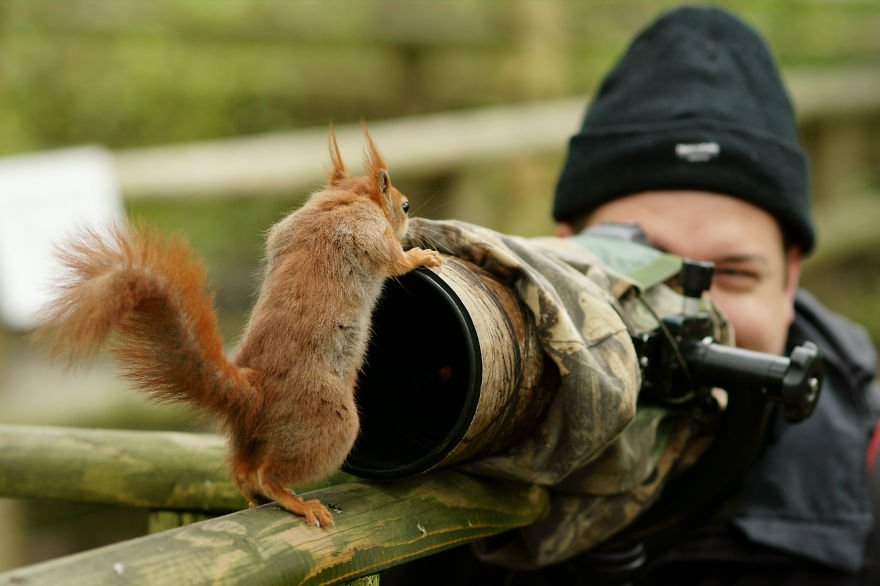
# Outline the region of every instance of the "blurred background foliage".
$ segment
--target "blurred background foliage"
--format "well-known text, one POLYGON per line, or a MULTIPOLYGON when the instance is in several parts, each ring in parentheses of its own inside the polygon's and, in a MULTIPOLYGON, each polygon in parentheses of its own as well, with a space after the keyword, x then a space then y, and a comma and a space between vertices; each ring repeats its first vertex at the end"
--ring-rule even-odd
MULTIPOLYGON (((345 123, 590 94, 637 30, 674 2, 656 0, 612 1, 479 1, 180 2, 94 1, 41 2, 12 0, 0 3, 0 156, 91 143, 115 149, 227 138, 345 123)), ((251 300, 258 276, 262 235, 275 219, 300 202, 304 193, 282 193, 272 197, 133 199, 125 203, 130 214, 169 229, 184 231, 207 261, 228 336, 236 336, 251 300)), ((500 164, 474 164, 448 174, 411 178, 402 188, 412 197, 416 214, 434 217, 456 217, 508 232, 534 236, 552 231, 548 206, 568 136, 560 136, 558 153, 518 157, 500 164)), ((870 1, 789 0, 770 3, 744 0, 720 3, 752 23, 768 40, 786 73, 880 65, 880 4, 870 1)), ((844 207, 854 193, 864 201, 876 201, 880 155, 877 111, 807 123, 802 131, 814 161, 817 206, 844 207)), ((839 256, 812 273, 808 262, 805 280, 826 302, 867 325, 880 341, 879 273, 877 247, 861 247, 839 256)))
MULTIPOLYGON (((607 1, 510 0, 248 2, 240 1, 48 1, 6 0, 0 4, 0 156, 94 143, 117 149, 237 137, 347 123, 591 94, 634 33, 675 2, 656 0, 607 1)), ((875 217, 860 212, 862 203, 876 206, 880 191, 880 114, 876 109, 806 121, 801 129, 814 163, 817 208, 829 217, 819 242, 832 241, 858 223, 866 236, 826 262, 808 261, 804 281, 830 306, 865 324, 880 343, 880 259, 875 217)), ((220 192, 217 198, 135 199, 126 202, 128 214, 185 234, 207 261, 228 341, 236 339, 257 283, 263 234, 274 221, 301 201, 304 193, 282 193, 269 197, 226 197, 220 192)), ((19 335, 0 331, 0 399, 5 421, 122 427, 204 429, 183 409, 148 406, 111 375, 108 362, 72 378, 55 374, 19 335)), ((534 235, 550 233, 549 203, 568 137, 559 135, 559 151, 489 164, 476 162, 453 172, 408 178, 399 186, 410 195, 417 215, 459 218, 513 234, 534 235)), ((880 4, 874 0, 740 0, 720 3, 749 21, 767 38, 786 74, 880 66, 880 4)), ((48 531, 0 533, 0 569, 62 552, 66 546, 37 552, 48 531)), ((46 529, 61 542, 58 521, 46 521, 36 508, 20 510, 0 501, 5 516, 46 529)))
MULTIPOLYGON (((241 135, 310 125, 388 117, 592 92, 599 77, 623 49, 634 32, 672 2, 652 1, 515 2, 453 1, 425 2, 392 1, 266 2, 121 2, 85 1, 51 2, 13 1, 0 4, 0 129, 0 154, 97 141, 112 148, 241 135)), ((880 50, 880 11, 874 2, 771 1, 724 2, 767 36, 783 67, 832 66, 875 59, 880 50)))

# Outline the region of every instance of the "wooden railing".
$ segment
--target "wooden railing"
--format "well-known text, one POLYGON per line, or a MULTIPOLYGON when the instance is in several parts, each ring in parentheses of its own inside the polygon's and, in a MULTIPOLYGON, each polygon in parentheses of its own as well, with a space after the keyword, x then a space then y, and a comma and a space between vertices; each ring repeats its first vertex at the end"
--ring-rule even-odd
POLYGON ((441 471, 410 479, 381 483, 366 482, 341 473, 330 479, 323 488, 297 487, 308 498, 319 498, 333 508, 336 526, 328 529, 313 528, 274 504, 227 513, 247 506, 225 473, 223 440, 217 436, 181 433, 116 431, 50 427, 0 426, 0 496, 135 506, 153 510, 152 529, 161 531, 136 539, 2 573, 0 584, 64 584, 69 585, 124 584, 337 584, 376 574, 380 570, 455 546, 533 523, 545 513, 549 495, 541 488, 476 478, 454 470, 441 471), (214 516, 182 527, 166 528, 205 516, 214 516))
MULTIPOLYGON (((121 188, 126 198, 151 197, 187 197, 294 192, 314 188, 322 182, 327 161, 327 126, 231 139, 127 149, 114 153, 121 188)), ((569 136, 577 130, 588 101, 586 95, 570 98, 414 116, 382 121, 368 120, 370 129, 396 173, 416 174, 449 170, 477 162, 494 161, 548 152, 563 152, 569 136)), ((786 76, 801 123, 880 112, 880 66, 790 74, 786 76)), ((346 125, 336 128, 343 159, 354 162, 361 161, 362 138, 359 125, 346 125)))

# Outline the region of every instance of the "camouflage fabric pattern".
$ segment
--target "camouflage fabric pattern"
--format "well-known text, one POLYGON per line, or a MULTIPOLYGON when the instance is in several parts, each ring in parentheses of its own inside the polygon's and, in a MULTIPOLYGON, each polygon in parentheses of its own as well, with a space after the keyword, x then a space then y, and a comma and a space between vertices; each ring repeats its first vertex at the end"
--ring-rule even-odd
MULTIPOLYGON (((513 290, 531 312, 543 349, 559 370, 560 382, 557 388, 542 390, 553 395, 544 417, 525 439, 503 451, 460 466, 470 472, 491 477, 543 485, 551 492, 551 507, 547 517, 533 525, 476 546, 481 559, 517 569, 532 569, 556 563, 588 550, 633 522, 658 496, 668 478, 694 461, 709 443, 710 426, 687 415, 652 406, 637 406, 640 374, 630 334, 656 329, 657 316, 681 311, 681 297, 663 283, 645 290, 638 283, 607 268, 593 252, 569 240, 550 238, 528 239, 506 235, 463 222, 414 219, 410 226, 409 244, 429 247, 477 264, 513 290)), ((719 316, 718 340, 730 341, 728 330, 719 316)))

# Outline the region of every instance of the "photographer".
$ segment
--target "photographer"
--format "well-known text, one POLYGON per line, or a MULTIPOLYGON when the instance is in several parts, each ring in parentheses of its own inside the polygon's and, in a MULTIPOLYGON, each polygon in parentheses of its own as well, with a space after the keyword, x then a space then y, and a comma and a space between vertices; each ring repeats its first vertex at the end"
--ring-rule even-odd
MULTIPOLYGON (((807 161, 798 137, 793 110, 768 47, 751 28, 727 12, 714 8, 683 7, 665 14, 639 34, 601 86, 579 132, 571 140, 552 206, 560 238, 604 222, 638 223, 654 246, 679 256, 714 262, 716 274, 709 295, 734 326, 737 346, 776 355, 805 340, 816 342, 825 356, 826 376, 821 400, 813 416, 800 424, 789 424, 775 411, 761 438, 761 450, 732 494, 723 495, 710 511, 675 531, 660 547, 649 547, 646 564, 632 579, 636 584, 856 584, 864 570, 872 518, 865 464, 867 445, 876 419, 872 412, 878 390, 873 380, 877 356, 863 330, 834 315, 797 287, 802 259, 814 249, 815 237, 810 208, 807 161)), ((559 584, 583 581, 589 558, 580 557, 536 571, 516 572, 478 562, 468 548, 461 548, 401 568, 398 578, 422 583, 495 584, 559 584)))
POLYGON ((752 29, 726 12, 710 8, 681 8, 660 18, 636 38, 626 54, 605 80, 578 134, 571 139, 569 154, 557 187, 553 210, 559 236, 568 236, 587 226, 609 221, 639 223, 655 246, 681 256, 714 261, 716 269, 710 296, 733 323, 738 346, 774 354, 805 338, 818 343, 825 356, 828 374, 820 403, 814 416, 797 426, 771 421, 762 454, 744 477, 740 491, 720 508, 717 516, 654 561, 654 578, 694 583, 713 576, 721 583, 756 583, 790 578, 805 581, 850 583, 862 566, 871 520, 864 460, 873 420, 868 404, 876 357, 865 334, 829 312, 805 292, 796 290, 802 258, 814 248, 806 158, 799 141, 792 108, 769 50, 752 29))

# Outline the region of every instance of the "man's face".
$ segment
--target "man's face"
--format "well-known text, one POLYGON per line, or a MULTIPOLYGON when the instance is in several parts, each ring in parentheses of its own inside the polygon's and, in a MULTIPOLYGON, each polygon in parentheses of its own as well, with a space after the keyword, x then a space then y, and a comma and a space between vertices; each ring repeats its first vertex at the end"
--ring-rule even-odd
MULTIPOLYGON (((738 347, 777 354, 783 352, 788 328, 793 318, 793 297, 800 271, 800 255, 797 250, 784 252, 781 231, 776 221, 769 213, 740 199, 714 193, 691 191, 660 191, 640 193, 615 200, 599 207, 588 218, 587 225, 609 222, 634 222, 640 225, 655 246, 678 256, 694 259, 711 261, 716 265, 710 296, 733 325, 738 347)), ((557 236, 568 236, 572 231, 571 226, 563 223, 557 227, 557 236)))

